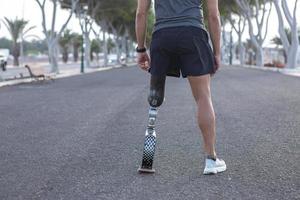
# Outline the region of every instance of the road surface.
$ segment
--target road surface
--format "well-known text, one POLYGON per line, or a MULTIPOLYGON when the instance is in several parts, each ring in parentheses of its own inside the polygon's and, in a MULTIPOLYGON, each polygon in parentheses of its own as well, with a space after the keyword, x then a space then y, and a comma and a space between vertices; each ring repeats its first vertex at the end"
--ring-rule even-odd
POLYGON ((146 100, 149 75, 134 67, 113 70, 57 80, 53 83, 40 84, 36 83, 0 88, 0 199, 8 200, 27 199, 55 200, 59 199, 74 200, 92 199, 107 200, 111 199, 122 200, 154 200, 213 199, 300 199, 300 145, 300 79, 275 73, 243 68, 225 67, 213 78, 212 89, 217 118, 217 129, 218 133, 217 148, 219 156, 227 161, 228 171, 214 176, 202 176, 204 161, 200 134, 196 124, 195 105, 186 80, 173 78, 167 79, 166 92, 166 100, 160 111, 157 125, 158 141, 154 165, 157 173, 153 175, 141 175, 136 172, 141 162, 144 134, 147 121, 148 104, 146 100))

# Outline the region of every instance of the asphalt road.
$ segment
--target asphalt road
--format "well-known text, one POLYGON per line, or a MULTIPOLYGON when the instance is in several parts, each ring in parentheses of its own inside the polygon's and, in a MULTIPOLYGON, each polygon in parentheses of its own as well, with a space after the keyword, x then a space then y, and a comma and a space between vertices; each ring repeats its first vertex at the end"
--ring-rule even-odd
POLYGON ((59 199, 74 200, 96 199, 103 200, 150 200, 255 199, 300 199, 300 79, 275 73, 241 68, 225 67, 213 78, 212 89, 217 118, 218 141, 217 146, 219 156, 227 162, 228 171, 214 176, 202 176, 204 161, 200 134, 196 124, 195 105, 186 80, 182 79, 168 78, 166 88, 166 101, 160 110, 157 126, 158 140, 155 162, 156 175, 141 175, 136 172, 141 162, 144 134, 147 121, 148 104, 146 100, 149 76, 134 67, 117 69, 103 72, 57 80, 53 83, 39 84, 29 84, 0 88, 0 200, 27 199, 55 200, 59 199))

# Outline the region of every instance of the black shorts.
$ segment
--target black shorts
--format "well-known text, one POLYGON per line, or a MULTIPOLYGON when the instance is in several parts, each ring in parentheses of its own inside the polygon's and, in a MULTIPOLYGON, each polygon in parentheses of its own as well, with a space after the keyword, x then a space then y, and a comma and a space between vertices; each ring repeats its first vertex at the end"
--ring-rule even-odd
POLYGON ((151 64, 149 72, 153 75, 159 76, 163 75, 179 77, 181 73, 184 78, 188 76, 199 76, 214 73, 214 58, 211 46, 210 47, 208 35, 206 31, 200 28, 194 27, 188 26, 190 27, 179 27, 165 28, 157 31, 153 33, 151 45, 150 49, 151 59, 151 64))

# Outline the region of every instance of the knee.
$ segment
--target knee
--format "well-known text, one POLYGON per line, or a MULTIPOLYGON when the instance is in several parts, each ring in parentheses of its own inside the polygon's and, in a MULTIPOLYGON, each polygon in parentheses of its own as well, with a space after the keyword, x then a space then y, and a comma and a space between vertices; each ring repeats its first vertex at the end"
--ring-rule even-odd
POLYGON ((151 78, 150 93, 148 97, 148 101, 151 107, 157 107, 161 106, 164 100, 164 96, 165 84, 166 77, 164 76, 159 77, 153 76, 151 78))
POLYGON ((198 106, 199 107, 203 106, 203 104, 205 105, 210 104, 212 103, 212 99, 211 94, 209 90, 204 90, 202 91, 197 93, 196 97, 195 95, 195 100, 198 106))

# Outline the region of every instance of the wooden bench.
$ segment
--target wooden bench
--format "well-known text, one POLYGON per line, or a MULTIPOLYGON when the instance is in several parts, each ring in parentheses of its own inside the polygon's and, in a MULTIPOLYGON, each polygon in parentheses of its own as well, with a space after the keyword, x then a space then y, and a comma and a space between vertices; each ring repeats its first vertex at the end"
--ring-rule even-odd
POLYGON ((54 79, 50 76, 45 75, 45 72, 43 67, 37 66, 31 67, 33 66, 25 65, 25 69, 26 67, 29 73, 30 77, 37 81, 43 81, 50 80, 54 81, 54 79))

